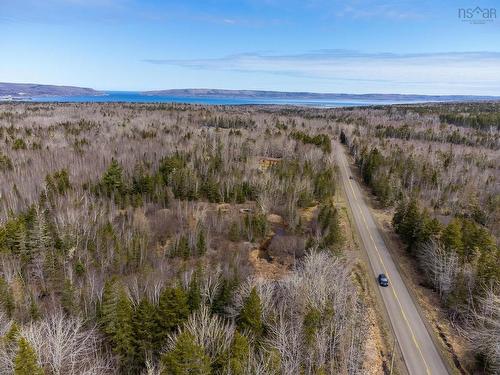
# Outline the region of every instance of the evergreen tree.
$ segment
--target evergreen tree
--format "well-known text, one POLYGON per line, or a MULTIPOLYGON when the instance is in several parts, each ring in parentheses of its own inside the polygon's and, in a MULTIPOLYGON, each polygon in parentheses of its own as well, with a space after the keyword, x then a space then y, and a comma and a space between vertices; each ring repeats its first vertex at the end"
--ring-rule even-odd
POLYGON ((230 280, 226 278, 223 278, 220 287, 212 304, 211 309, 214 314, 223 315, 225 314, 225 308, 229 305, 232 298, 233 292, 237 284, 237 280, 230 280))
POLYGON ((31 227, 27 230, 26 235, 26 254, 23 260, 25 264, 29 264, 35 259, 39 259, 46 251, 50 246, 50 239, 47 225, 45 217, 43 213, 37 212, 33 220, 31 227))
POLYGON ((19 215, 18 217, 11 217, 7 220, 3 226, 0 226, 0 251, 8 253, 19 254, 19 245, 18 241, 20 237, 20 234, 26 232, 26 221, 23 215, 19 215))
POLYGON ((171 174, 175 171, 185 167, 186 165, 186 156, 177 152, 173 155, 168 157, 163 158, 160 162, 159 171, 162 178, 165 184, 168 184, 170 181, 171 174))
POLYGON ((200 256, 204 255, 206 253, 207 247, 204 231, 202 230, 201 229, 198 233, 197 237, 196 248, 197 255, 200 256))
POLYGON ((104 287, 103 294, 100 307, 100 322, 104 333, 109 336, 112 336, 116 330, 115 312, 116 310, 118 298, 115 282, 111 280, 106 280, 104 287))
POLYGON ((431 217, 426 207, 420 214, 418 222, 417 222, 415 230, 415 243, 413 249, 417 249, 420 245, 428 242, 432 238, 437 238, 441 230, 441 226, 437 219, 431 217))
POLYGON ((154 192, 155 180, 153 176, 149 175, 144 165, 138 164, 134 169, 134 173, 132 177, 132 191, 134 194, 150 196, 154 192))
POLYGON ((124 371, 132 362, 134 357, 133 334, 133 329, 132 325, 133 313, 132 304, 128 296, 123 288, 113 281, 106 281, 104 289, 100 311, 100 320, 103 331, 106 335, 111 345, 113 352, 117 355, 120 365, 124 371))
POLYGON ((446 227, 442 233, 441 240, 445 248, 450 251, 455 251, 460 254, 464 253, 463 252, 462 231, 462 227, 460 221, 457 219, 453 219, 446 227))
POLYGON ((447 297, 446 302, 447 306, 453 311, 451 312, 457 313, 464 308, 464 306, 467 302, 469 292, 467 284, 467 278, 463 271, 459 271, 458 275, 455 277, 454 288, 447 297))
POLYGON ((198 198, 197 186, 198 184, 198 179, 195 173, 191 169, 187 168, 183 168, 178 170, 174 170, 170 178, 172 190, 173 193, 176 198, 182 200, 194 200, 198 198))
POLYGON ((13 322, 8 330, 1 339, 0 341, 0 345, 4 345, 6 349, 10 352, 13 352, 18 349, 18 342, 20 333, 20 329, 17 323, 13 322))
POLYGON ((160 296, 156 314, 157 324, 156 340, 155 348, 160 349, 165 345, 167 336, 171 333, 186 320, 189 315, 189 307, 187 295, 180 285, 175 287, 166 287, 162 292, 160 296))
POLYGON ((321 326, 322 317, 321 315, 321 311, 315 308, 310 308, 304 317, 304 321, 303 325, 304 329, 305 340, 308 347, 313 343, 314 337, 317 331, 321 326))
POLYGON ((199 279, 201 277, 199 276, 200 272, 199 270, 193 273, 193 274, 188 287, 188 294, 187 292, 188 300, 188 304, 191 312, 195 311, 200 307, 201 303, 201 291, 199 279))
POLYGON ((219 191, 220 189, 218 182, 212 177, 208 177, 208 178, 204 180, 201 184, 200 191, 201 195, 207 198, 209 202, 214 203, 220 203, 221 201, 221 196, 219 191))
POLYGON ((500 283, 500 250, 498 249, 494 252, 490 252, 486 251, 482 252, 478 260, 477 273, 477 280, 478 278, 477 287, 479 290, 484 285, 494 285, 500 283))
POLYGON ((125 185, 123 181, 123 170, 119 163, 118 163, 116 159, 112 159, 112 161, 110 165, 102 178, 101 183, 104 193, 110 196, 113 194, 120 194, 124 192, 125 185))
POLYGON ((335 193, 335 182, 334 173, 333 169, 330 168, 319 171, 314 177, 313 181, 314 191, 314 195, 317 200, 322 201, 327 199, 335 193))
POLYGON ((472 261, 484 253, 495 253, 498 249, 495 238, 482 226, 468 219, 462 219, 462 233, 463 249, 461 254, 466 261, 472 261))
POLYGON ((373 179, 374 175, 378 169, 382 164, 384 159, 382 155, 376 147, 369 152, 369 154, 364 158, 361 169, 364 182, 369 186, 373 188, 373 179))
POLYGON ((402 222, 404 219, 406 212, 406 201, 403 199, 401 199, 396 207, 395 212, 392 219, 392 224, 397 234, 401 233, 400 232, 400 226, 402 222))
POLYGON ((318 216, 318 221, 322 230, 323 236, 320 246, 323 248, 331 248, 329 249, 337 248, 343 243, 344 239, 341 228, 340 223, 338 211, 333 205, 327 204, 322 207, 318 216))
POLYGON ((19 347, 16 355, 14 359, 14 375, 43 375, 44 373, 43 369, 39 366, 37 356, 34 350, 29 343, 25 338, 21 337, 18 342, 19 347))
POLYGON ((29 315, 31 319, 31 320, 35 321, 39 319, 40 319, 41 315, 39 307, 37 302, 37 298, 32 294, 30 294, 30 299, 29 297, 30 302, 29 307, 29 315))
POLYGON ((146 297, 142 298, 134 312, 133 323, 133 341, 135 357, 134 362, 134 368, 138 373, 144 367, 146 359, 152 357, 154 346, 154 334, 158 331, 155 306, 148 301, 146 297))
POLYGON ((347 138, 345 133, 342 129, 341 131, 340 136, 340 142, 343 144, 347 144, 347 138))
POLYGON ((191 254, 191 250, 189 244, 188 238, 184 235, 181 235, 176 245, 175 251, 174 253, 176 256, 180 256, 185 259, 189 258, 191 254))
POLYGON ((17 254, 18 254, 21 262, 22 270, 26 276, 27 267, 31 261, 32 257, 31 250, 27 242, 27 230, 23 231, 16 232, 16 240, 15 238, 16 246, 17 254))
POLYGON ((400 235, 402 239, 408 246, 408 251, 413 251, 417 247, 422 224, 421 216, 417 200, 413 198, 406 207, 404 213, 400 213, 398 216, 398 220, 399 222, 396 227, 396 232, 400 235))
POLYGON ((46 252, 46 256, 45 257, 43 266, 46 277, 52 291, 56 292, 60 291, 60 288, 63 283, 63 277, 62 267, 60 267, 60 262, 55 250, 52 249, 46 252))
POLYGON ((243 375, 247 373, 246 371, 248 363, 250 351, 250 346, 247 338, 239 333, 238 331, 235 331, 232 344, 230 350, 230 356, 228 361, 229 373, 236 375, 243 375))
POLYGON ((0 276, 0 306, 5 313, 6 313, 8 317, 12 317, 15 307, 15 303, 13 294, 11 288, 2 276, 0 276))
POLYGON ((118 356, 123 371, 124 370, 128 373, 134 373, 129 367, 132 362, 134 357, 133 334, 132 320, 133 316, 133 311, 131 302, 128 296, 122 288, 119 292, 118 297, 115 314, 115 331, 112 337, 113 346, 113 350, 118 356))
POLYGON ((247 214, 244 218, 244 223, 248 236, 248 240, 251 241, 255 239, 262 238, 265 236, 268 228, 268 224, 265 215, 261 214, 247 214))
POLYGON ((73 286, 70 280, 68 279, 67 278, 64 282, 61 298, 61 303, 63 310, 66 314, 70 315, 74 314, 76 309, 75 300, 75 291, 73 286))
POLYGON ((186 332, 182 332, 177 338, 174 348, 170 351, 164 354, 161 359, 162 368, 162 375, 207 375, 211 374, 210 359, 205 353, 203 348, 196 343, 193 336, 186 332))
POLYGON ((262 320, 262 310, 261 301, 259 296, 255 287, 251 291, 249 295, 245 300, 242 308, 238 317, 238 326, 242 331, 247 330, 254 334, 258 338, 263 334, 264 328, 262 320))
POLYGON ((69 180, 69 178, 68 171, 65 169, 61 169, 63 170, 58 171, 53 174, 53 180, 58 193, 60 194, 64 194, 67 190, 71 188, 71 184, 69 180))

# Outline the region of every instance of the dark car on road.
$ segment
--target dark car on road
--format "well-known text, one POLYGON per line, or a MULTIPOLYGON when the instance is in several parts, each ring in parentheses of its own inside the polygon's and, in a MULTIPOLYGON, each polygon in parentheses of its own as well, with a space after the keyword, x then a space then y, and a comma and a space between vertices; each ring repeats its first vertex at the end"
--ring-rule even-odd
POLYGON ((379 274, 378 279, 378 281, 379 285, 383 287, 387 287, 389 283, 387 276, 384 274, 379 274))

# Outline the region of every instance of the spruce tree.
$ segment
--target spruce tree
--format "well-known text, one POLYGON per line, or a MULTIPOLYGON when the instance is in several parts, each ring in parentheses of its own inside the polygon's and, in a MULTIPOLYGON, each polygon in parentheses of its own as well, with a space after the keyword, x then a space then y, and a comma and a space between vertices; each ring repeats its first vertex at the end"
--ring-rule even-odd
POLYGON ((100 321, 102 328, 103 332, 110 337, 114 335, 116 328, 115 314, 117 305, 118 297, 116 286, 114 281, 110 280, 106 280, 100 307, 100 321))
POLYGON ((102 188, 105 194, 109 196, 116 194, 119 196, 124 192, 125 186, 123 180, 123 170, 119 163, 113 158, 110 165, 102 178, 101 183, 102 188))
POLYGON ((211 307, 212 312, 216 314, 223 315, 225 314, 225 309, 229 304, 231 300, 234 290, 237 284, 237 280, 230 280, 226 278, 223 278, 221 285, 216 295, 211 307))
POLYGON ((182 235, 179 240, 176 246, 175 253, 176 256, 180 256, 185 259, 189 258, 191 252, 188 239, 185 235, 182 235))
POLYGON ((41 315, 39 307, 37 302, 37 298, 35 295, 31 294, 29 300, 30 300, 29 309, 29 315, 32 321, 36 321, 36 320, 40 319, 41 315))
POLYGON ((19 325, 15 322, 14 321, 9 329, 2 338, 4 343, 8 345, 17 343, 20 332, 19 325))
POLYGON ((66 314, 71 315, 75 313, 76 307, 74 299, 75 299, 75 291, 73 286, 70 280, 66 279, 64 283, 61 298, 61 303, 63 310, 66 314))
POLYGON ((230 350, 230 357, 228 363, 229 369, 229 373, 236 375, 245 375, 249 358, 250 351, 250 347, 248 339, 237 331, 236 331, 234 335, 232 344, 230 350))
POLYGON ((11 318, 14 312, 15 307, 15 303, 12 291, 10 287, 4 278, 0 275, 0 306, 5 313, 6 313, 9 318, 11 318))
POLYGON ((155 307, 146 297, 142 298, 134 312, 133 323, 133 341, 135 357, 134 362, 134 368, 138 373, 144 366, 146 358, 151 357, 154 347, 154 334, 157 330, 156 311, 155 307))
POLYGON ((196 310, 200 307, 201 303, 201 289, 199 281, 199 275, 200 271, 198 270, 194 272, 190 281, 188 289, 188 304, 191 312, 195 311, 196 310))
POLYGON ((115 317, 115 331, 112 338, 113 344, 113 350, 118 356, 122 369, 127 370, 128 373, 132 373, 128 367, 131 363, 134 357, 133 336, 132 320, 133 316, 133 311, 131 302, 128 296, 122 288, 119 292, 116 308, 115 317))
POLYGON ((177 338, 174 348, 170 351, 164 354, 161 359, 162 369, 162 375, 207 375, 211 374, 210 359, 205 353, 203 348, 195 342, 194 337, 190 334, 186 332, 182 332, 177 338))
POLYGON ((106 335, 111 345, 113 351, 117 356, 122 369, 126 369, 132 362, 134 357, 133 334, 133 329, 132 325, 133 313, 132 304, 128 296, 122 286, 118 285, 117 282, 107 280, 105 284, 100 311, 100 321, 103 331, 106 335))
POLYGON ((446 227, 443 232, 441 237, 441 241, 442 241, 445 248, 449 251, 455 251, 460 254, 462 254, 463 247, 462 236, 462 227, 460 221, 457 219, 453 219, 446 227))
POLYGON ((498 285, 500 282, 500 251, 497 247, 495 251, 484 251, 481 253, 477 262, 477 289, 481 289, 485 285, 489 286, 492 285, 498 285))
POLYGON ((198 233, 197 237, 196 248, 197 255, 200 256, 204 255, 206 253, 207 247, 204 231, 202 230, 201 229, 198 233))
POLYGON ((249 295, 245 300, 242 308, 238 317, 238 327, 243 331, 247 330, 254 334, 258 339, 263 333, 264 329, 262 319, 262 310, 261 301, 259 296, 255 287, 251 291, 249 295))
POLYGON ((155 347, 160 349, 165 345, 167 336, 175 330, 181 324, 186 320, 189 315, 189 307, 187 295, 180 285, 175 287, 166 287, 162 292, 160 296, 156 315, 157 323, 156 342, 155 347))
POLYGON ((18 350, 16 355, 14 359, 14 375, 43 375, 44 373, 43 369, 38 365, 38 361, 37 356, 34 350, 29 343, 25 338, 21 337, 18 342, 18 350))
POLYGON ((408 246, 408 251, 412 251, 417 247, 418 243, 419 236, 418 235, 421 229, 422 223, 420 211, 417 200, 416 199, 412 199, 406 208, 404 216, 402 221, 398 226, 398 232, 401 236, 403 240, 408 246))
POLYGON ((321 326, 322 316, 321 311, 316 308, 309 308, 309 309, 304 317, 303 327, 304 331, 306 345, 309 347, 313 342, 316 333, 321 326))
POLYGON ((322 221, 321 225, 324 233, 323 239, 320 245, 324 248, 328 248, 339 247, 343 243, 344 239, 341 230, 338 212, 338 210, 330 204, 325 207, 322 217, 321 214, 319 217, 322 221))
POLYGON ((400 234, 400 226, 403 221, 406 214, 406 203, 404 199, 403 199, 401 200, 400 200, 396 208, 394 215, 392 219, 392 225, 397 233, 400 234))

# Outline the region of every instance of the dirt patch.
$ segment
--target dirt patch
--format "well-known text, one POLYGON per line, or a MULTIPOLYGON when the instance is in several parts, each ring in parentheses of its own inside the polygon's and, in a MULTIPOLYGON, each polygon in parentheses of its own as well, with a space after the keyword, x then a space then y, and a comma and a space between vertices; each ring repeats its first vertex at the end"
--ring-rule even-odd
POLYGON ((283 225, 283 218, 280 216, 276 214, 268 214, 266 218, 269 223, 276 225, 283 225))
POLYGON ((288 267, 275 261, 268 261, 263 251, 259 248, 255 248, 250 251, 249 258, 250 262, 254 269, 257 276, 269 279, 276 280, 283 278, 288 272, 288 267))
POLYGON ((347 212, 347 208, 344 203, 337 203, 337 207, 339 214, 340 224, 342 231, 344 242, 344 247, 345 251, 358 251, 359 249, 355 239, 354 233, 353 233, 350 220, 347 212))
POLYGON ((266 218, 271 227, 273 228, 265 239, 260 243, 258 247, 252 249, 249 254, 249 260, 253 267, 257 276, 269 279, 279 279, 283 277, 288 273, 294 263, 287 254, 281 251, 277 252, 270 251, 271 245, 278 237, 282 237, 286 234, 283 218, 276 214, 268 214, 266 218))
POLYGON ((272 166, 277 164, 282 161, 281 160, 280 158, 276 158, 264 157, 259 160, 259 170, 264 171, 265 171, 271 167, 272 166))
POLYGON ((462 367, 458 357, 455 351, 446 334, 439 324, 435 324, 440 337, 446 345, 451 355, 452 355, 453 361, 455 365, 460 372, 461 374, 466 375, 467 373, 463 367, 462 367))
POLYGON ((313 219, 314 219, 315 213, 318 208, 318 204, 314 206, 308 207, 307 208, 299 209, 299 213, 301 220, 301 222, 305 225, 306 225, 310 224, 313 219))
POLYGON ((378 375, 383 375, 386 364, 387 361, 383 352, 384 351, 383 338, 381 331, 377 323, 377 320, 375 312, 371 306, 367 310, 367 316, 366 318, 369 326, 365 343, 365 360, 363 364, 363 369, 365 374, 378 375))
POLYGON ((230 212, 231 208, 231 205, 226 203, 222 203, 224 204, 219 204, 216 206, 216 210, 217 212, 226 213, 230 212))

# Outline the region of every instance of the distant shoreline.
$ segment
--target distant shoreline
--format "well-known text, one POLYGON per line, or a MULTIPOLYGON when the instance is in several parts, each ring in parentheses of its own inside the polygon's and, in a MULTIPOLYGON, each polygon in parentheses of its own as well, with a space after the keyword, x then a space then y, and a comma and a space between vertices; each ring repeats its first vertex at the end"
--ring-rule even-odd
POLYGON ((339 104, 348 103, 373 104, 431 102, 500 101, 500 96, 472 95, 431 95, 409 94, 384 94, 376 93, 358 94, 336 93, 296 92, 254 90, 235 90, 198 88, 145 91, 99 91, 91 88, 71 86, 63 86, 23 83, 0 83, 0 101, 65 101, 85 102, 100 101, 107 102, 111 101, 140 102, 179 102, 183 100, 189 103, 205 102, 210 101, 227 104, 258 104, 265 103, 270 104, 293 103, 330 103, 339 104))
POLYGON ((118 94, 114 94, 95 96, 77 96, 59 97, 51 96, 28 98, 19 98, 8 100, 0 100, 0 104, 16 103, 37 104, 35 103, 76 104, 104 103, 115 104, 166 104, 189 105, 226 106, 271 106, 294 107, 324 109, 356 107, 376 107, 398 105, 416 105, 449 104, 491 102, 496 102, 491 100, 448 101, 444 100, 438 101, 417 101, 403 100, 397 101, 391 100, 353 101, 341 100, 320 100, 274 99, 252 98, 248 99, 238 98, 217 98, 157 96, 146 96, 139 93, 129 94, 118 94))
POLYGON ((271 91, 255 90, 230 90, 208 89, 173 89, 169 90, 145 91, 139 93, 148 96, 153 96, 162 95, 176 97, 184 97, 189 96, 203 98, 231 98, 254 99, 276 99, 315 100, 348 100, 385 101, 389 100, 398 101, 457 101, 480 100, 500 100, 500 96, 455 95, 431 95, 409 94, 385 94, 375 93, 359 94, 337 93, 292 92, 271 91))

